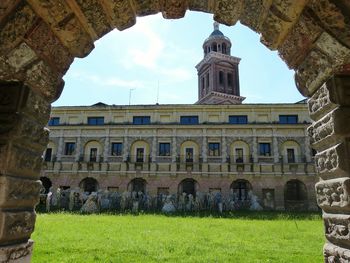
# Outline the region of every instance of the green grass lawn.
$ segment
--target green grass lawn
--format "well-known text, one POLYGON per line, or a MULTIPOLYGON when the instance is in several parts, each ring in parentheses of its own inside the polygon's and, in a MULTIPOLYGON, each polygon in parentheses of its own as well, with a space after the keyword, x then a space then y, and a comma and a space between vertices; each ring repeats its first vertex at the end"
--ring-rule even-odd
POLYGON ((38 214, 35 232, 32 237, 35 241, 33 257, 33 262, 198 262, 322 262, 323 230, 323 225, 319 214, 255 213, 246 212, 222 216, 199 215, 195 216, 133 215, 106 214, 94 215, 85 215, 64 213, 46 214, 38 214))

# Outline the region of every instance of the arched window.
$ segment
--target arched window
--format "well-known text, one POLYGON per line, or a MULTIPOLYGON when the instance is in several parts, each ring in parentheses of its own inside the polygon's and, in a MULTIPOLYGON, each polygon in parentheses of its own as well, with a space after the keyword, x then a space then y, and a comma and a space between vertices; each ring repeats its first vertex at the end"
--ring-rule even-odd
POLYGON ((307 189, 304 183, 299 180, 293 179, 295 180, 291 180, 286 183, 284 191, 285 207, 288 210, 303 210, 307 208, 307 189))
POLYGON ((241 179, 234 181, 231 186, 231 189, 233 189, 233 191, 237 196, 238 200, 247 200, 248 198, 248 192, 253 189, 252 188, 251 184, 246 180, 241 179))
POLYGON ((225 43, 223 43, 222 46, 222 52, 223 54, 227 54, 227 47, 225 43))
POLYGON ((141 178, 136 178, 132 180, 131 180, 129 184, 128 188, 130 191, 146 193, 146 184, 147 184, 146 180, 145 180, 141 178))
POLYGON ((50 179, 46 177, 40 177, 40 180, 42 183, 43 188, 44 186, 45 192, 43 193, 48 194, 50 189, 52 185, 52 183, 50 179))
POLYGON ((214 42, 212 45, 212 50, 215 52, 217 52, 217 43, 214 42))
POLYGON ((87 177, 80 182, 79 187, 85 192, 91 193, 92 192, 97 192, 98 188, 98 183, 96 179, 89 177, 87 177))
POLYGON ((198 189, 198 182, 196 180, 189 178, 188 178, 181 181, 178 188, 179 194, 186 193, 187 195, 191 194, 191 195, 195 196, 196 193, 198 189))

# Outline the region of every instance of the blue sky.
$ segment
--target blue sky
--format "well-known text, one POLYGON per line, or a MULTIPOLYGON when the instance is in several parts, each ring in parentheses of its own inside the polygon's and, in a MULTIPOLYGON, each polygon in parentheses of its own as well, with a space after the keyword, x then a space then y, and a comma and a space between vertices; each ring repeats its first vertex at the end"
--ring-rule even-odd
MULTIPOLYGON (((212 15, 208 14, 188 11, 184 19, 174 20, 166 20, 162 18, 161 14, 138 18, 136 25, 122 32, 115 30, 106 35, 95 43, 95 48, 85 59, 76 59, 65 76, 65 88, 61 96, 53 105, 57 106, 72 105, 91 105, 98 102, 103 102, 107 104, 125 105, 129 104, 129 95, 131 89, 131 104, 155 104, 158 100, 159 104, 193 103, 197 101, 197 74, 195 66, 203 57, 202 44, 213 30, 213 22, 212 15), (159 93, 157 93, 159 82, 159 93)), ((231 54, 242 59, 240 63, 240 81, 241 95, 246 97, 245 103, 269 103, 295 102, 304 99, 296 89, 293 78, 294 72, 288 68, 275 51, 268 50, 259 40, 260 35, 238 23, 231 28, 220 24, 220 29, 232 42, 231 54)))

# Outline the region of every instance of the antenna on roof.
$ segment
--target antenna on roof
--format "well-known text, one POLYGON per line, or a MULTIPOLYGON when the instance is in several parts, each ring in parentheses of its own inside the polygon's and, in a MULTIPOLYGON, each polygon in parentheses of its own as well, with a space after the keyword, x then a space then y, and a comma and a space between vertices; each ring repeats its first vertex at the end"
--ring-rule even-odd
POLYGON ((156 105, 157 104, 159 104, 159 81, 158 79, 157 93, 156 105))
POLYGON ((132 88, 130 88, 129 91, 129 107, 131 104, 131 92, 136 89, 132 88))

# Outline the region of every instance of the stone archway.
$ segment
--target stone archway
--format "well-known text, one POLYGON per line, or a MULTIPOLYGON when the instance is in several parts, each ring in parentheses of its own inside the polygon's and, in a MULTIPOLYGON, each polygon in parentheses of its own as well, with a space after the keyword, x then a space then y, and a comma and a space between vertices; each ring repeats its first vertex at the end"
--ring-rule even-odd
MULTIPOLYGON (((39 178, 41 163, 41 155, 48 141, 48 130, 43 129, 49 119, 50 103, 58 98, 64 85, 62 78, 75 57, 85 57, 93 48, 93 42, 115 28, 123 30, 133 25, 136 21, 136 17, 162 12, 164 18, 170 19, 184 17, 187 9, 197 11, 213 13, 216 21, 228 25, 234 25, 239 19, 244 25, 261 34, 262 43, 272 50, 277 50, 286 64, 296 72, 295 79, 299 91, 306 96, 310 96, 309 106, 311 117, 314 121, 309 130, 311 143, 317 151, 316 162, 322 181, 316 185, 318 202, 324 213, 325 223, 348 228, 350 219, 343 214, 350 214, 349 192, 350 158, 350 132, 348 124, 350 103, 350 67, 349 63, 350 49, 350 5, 347 0, 308 0, 292 1, 262 0, 207 0, 203 1, 195 0, 165 0, 153 1, 127 0, 123 1, 109 0, 93 0, 89 1, 75 0, 50 0, 46 1, 26 0, 5 0, 0 3, 0 155, 0 258, 5 260, 30 260, 32 243, 29 239, 34 228, 35 218, 34 206, 38 202, 40 186, 39 178)), ((325 258, 331 258, 336 261, 349 260, 350 241, 332 232, 328 233, 326 228, 327 243, 324 248, 325 258)))

